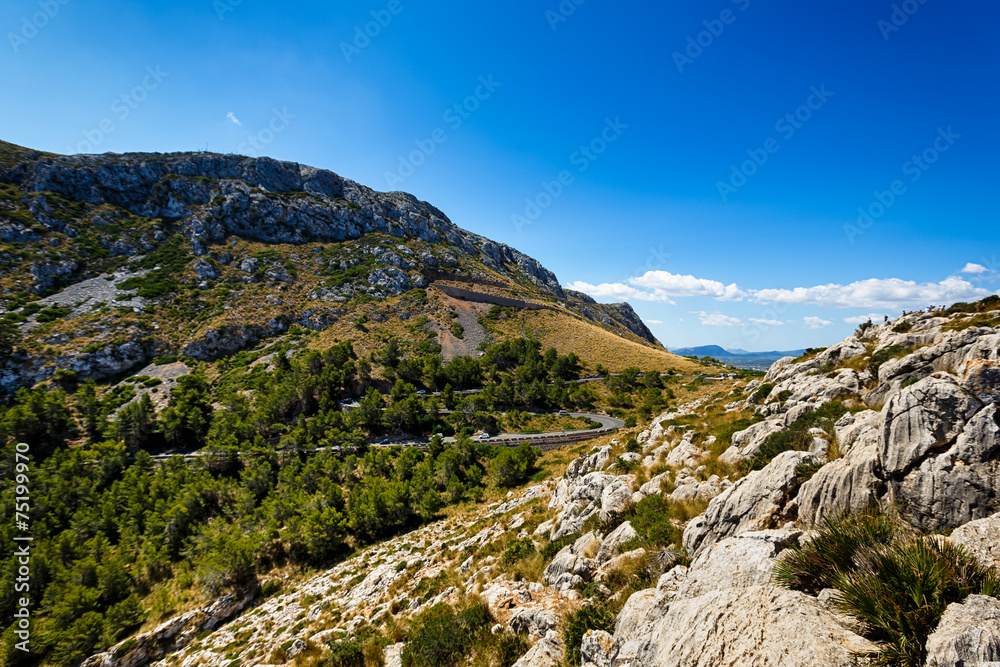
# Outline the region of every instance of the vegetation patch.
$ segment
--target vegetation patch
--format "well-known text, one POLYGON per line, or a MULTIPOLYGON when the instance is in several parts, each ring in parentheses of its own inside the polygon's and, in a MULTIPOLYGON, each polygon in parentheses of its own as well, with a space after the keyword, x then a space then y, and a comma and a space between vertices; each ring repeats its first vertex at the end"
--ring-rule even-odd
POLYGON ((924 534, 912 528, 893 510, 872 508, 854 514, 846 513, 824 517, 814 536, 804 544, 787 550, 780 558, 774 570, 775 581, 786 587, 812 593, 829 587, 839 591, 836 603, 839 611, 859 619, 871 639, 884 643, 884 649, 866 657, 875 664, 917 667, 924 664, 926 657, 926 640, 936 627, 948 604, 964 601, 971 594, 1000 596, 1000 572, 981 564, 975 556, 937 536, 924 534))

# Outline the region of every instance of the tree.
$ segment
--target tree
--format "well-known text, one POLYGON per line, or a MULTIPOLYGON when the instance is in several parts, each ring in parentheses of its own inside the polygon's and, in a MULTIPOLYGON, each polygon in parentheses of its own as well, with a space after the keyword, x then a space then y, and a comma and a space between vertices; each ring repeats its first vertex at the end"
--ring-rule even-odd
POLYGON ((141 398, 126 405, 119 411, 116 424, 117 437, 123 442, 129 451, 133 451, 143 448, 150 440, 156 428, 156 414, 155 409, 148 394, 143 394, 141 398))
POLYGON ((186 375, 178 378, 178 384, 171 391, 170 401, 167 408, 162 415, 162 427, 165 438, 172 446, 184 445, 199 447, 204 444, 211 414, 211 399, 206 381, 201 375, 186 375))
POLYGON ((22 336, 19 328, 17 324, 11 320, 4 318, 0 320, 0 362, 13 353, 20 341, 22 336))

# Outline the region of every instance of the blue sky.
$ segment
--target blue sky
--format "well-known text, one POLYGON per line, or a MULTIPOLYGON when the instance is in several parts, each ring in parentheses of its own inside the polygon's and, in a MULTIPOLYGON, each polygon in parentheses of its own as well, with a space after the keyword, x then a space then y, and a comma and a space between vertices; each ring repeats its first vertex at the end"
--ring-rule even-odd
POLYGON ((761 351, 829 344, 851 332, 859 318, 980 297, 1000 290, 997 216, 1000 5, 979 1, 910 0, 623 2, 564 0, 452 3, 412 0, 277 3, 260 0, 182 0, 130 3, 101 0, 7 0, 0 11, 0 75, 6 84, 0 120, 7 141, 56 152, 209 150, 271 156, 327 168, 379 190, 406 190, 441 207, 456 224, 534 255, 570 285, 605 301, 627 299, 668 347, 708 343, 761 351))

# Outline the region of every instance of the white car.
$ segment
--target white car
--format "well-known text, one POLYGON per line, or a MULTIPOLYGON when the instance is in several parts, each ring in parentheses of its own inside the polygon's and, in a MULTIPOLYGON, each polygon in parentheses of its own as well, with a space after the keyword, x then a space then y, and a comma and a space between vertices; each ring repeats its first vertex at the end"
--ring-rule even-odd
POLYGON ((480 441, 481 440, 487 440, 491 437, 489 433, 484 433, 479 436, 480 441))

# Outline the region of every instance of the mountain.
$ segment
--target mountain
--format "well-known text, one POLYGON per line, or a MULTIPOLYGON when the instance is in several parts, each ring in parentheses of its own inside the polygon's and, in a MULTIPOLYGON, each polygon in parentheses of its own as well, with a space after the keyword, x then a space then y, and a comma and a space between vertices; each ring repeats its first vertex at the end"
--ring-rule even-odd
POLYGON ((554 274, 534 259, 513 248, 459 228, 434 206, 403 192, 380 193, 329 171, 272 159, 202 153, 59 156, 0 142, 0 289, 8 322, 16 322, 24 341, 15 357, 0 360, 0 393, 49 379, 58 371, 81 378, 107 379, 134 372, 155 358, 176 355, 209 362, 299 329, 323 333, 323 339, 352 337, 365 353, 378 346, 381 334, 409 335, 399 324, 427 320, 415 336, 436 335, 447 357, 475 353, 478 343, 506 335, 480 320, 495 306, 513 306, 523 335, 529 331, 546 345, 559 332, 574 328, 576 351, 588 364, 621 367, 643 356, 649 368, 685 367, 686 362, 666 352, 628 304, 600 304, 583 294, 564 290, 554 274), (456 316, 468 335, 453 326, 456 316))
POLYGON ((805 349, 785 351, 750 352, 745 350, 728 350, 716 345, 707 345, 698 347, 678 348, 672 350, 676 355, 701 357, 708 356, 736 367, 760 370, 766 370, 774 362, 786 356, 797 357, 805 353, 805 349))

